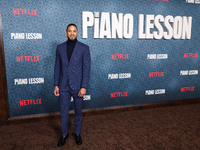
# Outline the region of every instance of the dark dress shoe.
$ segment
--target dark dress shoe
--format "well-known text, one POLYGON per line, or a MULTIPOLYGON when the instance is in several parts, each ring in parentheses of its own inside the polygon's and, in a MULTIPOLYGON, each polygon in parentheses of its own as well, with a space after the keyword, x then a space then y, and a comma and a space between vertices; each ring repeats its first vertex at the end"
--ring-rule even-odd
POLYGON ((75 134, 75 141, 77 145, 81 145, 82 143, 82 139, 80 134, 76 135, 78 134, 75 134))
POLYGON ((66 143, 64 142, 68 139, 69 135, 68 133, 66 136, 63 136, 59 139, 58 144, 58 145, 56 146, 61 147, 66 143))

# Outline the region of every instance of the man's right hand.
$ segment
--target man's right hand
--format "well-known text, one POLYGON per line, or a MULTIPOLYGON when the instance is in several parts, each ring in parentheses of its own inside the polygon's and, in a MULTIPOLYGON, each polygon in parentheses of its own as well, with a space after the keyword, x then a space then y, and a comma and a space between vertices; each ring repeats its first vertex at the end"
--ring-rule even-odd
POLYGON ((57 86, 55 86, 54 93, 55 96, 59 96, 59 87, 57 86))

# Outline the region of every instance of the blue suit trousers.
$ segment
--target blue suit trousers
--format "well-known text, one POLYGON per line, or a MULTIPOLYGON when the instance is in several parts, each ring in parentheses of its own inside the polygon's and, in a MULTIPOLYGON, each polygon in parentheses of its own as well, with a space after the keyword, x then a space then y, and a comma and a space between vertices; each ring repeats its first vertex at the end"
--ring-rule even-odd
POLYGON ((68 134, 69 122, 69 111, 71 100, 71 96, 72 96, 74 101, 75 117, 75 134, 79 134, 81 133, 82 119, 82 107, 83 97, 78 97, 78 92, 80 91, 72 90, 69 88, 68 90, 64 91, 60 91, 60 99, 61 115, 62 133, 63 136, 66 136, 68 134))

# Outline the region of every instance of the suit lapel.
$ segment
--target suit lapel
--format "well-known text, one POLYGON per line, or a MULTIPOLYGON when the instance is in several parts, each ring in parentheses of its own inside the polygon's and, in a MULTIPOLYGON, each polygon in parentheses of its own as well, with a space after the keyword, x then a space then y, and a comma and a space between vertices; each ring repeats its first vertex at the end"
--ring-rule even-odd
POLYGON ((67 66, 68 62, 67 49, 67 42, 65 42, 63 48, 63 56, 65 61, 66 59, 65 63, 67 66))

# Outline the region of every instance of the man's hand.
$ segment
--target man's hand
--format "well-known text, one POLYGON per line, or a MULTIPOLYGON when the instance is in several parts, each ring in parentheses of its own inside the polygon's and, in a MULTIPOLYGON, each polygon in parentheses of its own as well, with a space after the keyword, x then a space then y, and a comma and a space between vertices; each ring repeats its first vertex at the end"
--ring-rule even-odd
POLYGON ((86 93, 86 89, 85 88, 81 88, 78 94, 79 97, 83 97, 86 93))
POLYGON ((55 86, 54 93, 55 96, 59 96, 59 87, 57 86, 55 86))

